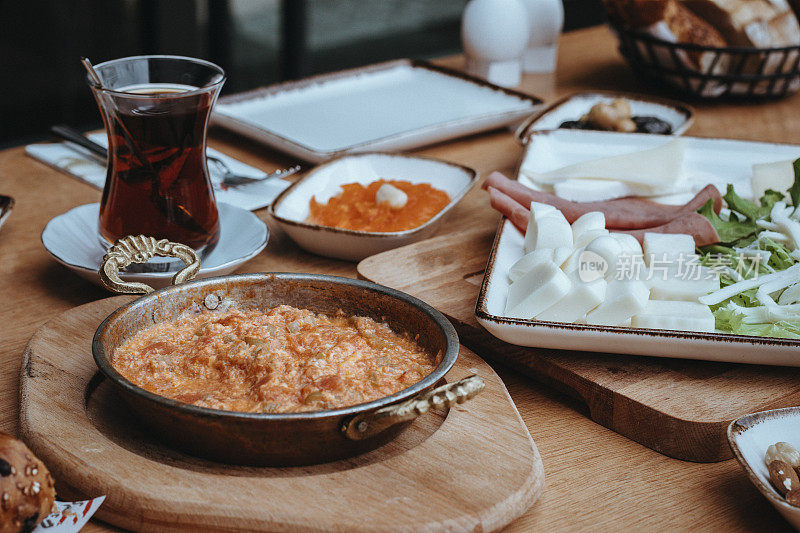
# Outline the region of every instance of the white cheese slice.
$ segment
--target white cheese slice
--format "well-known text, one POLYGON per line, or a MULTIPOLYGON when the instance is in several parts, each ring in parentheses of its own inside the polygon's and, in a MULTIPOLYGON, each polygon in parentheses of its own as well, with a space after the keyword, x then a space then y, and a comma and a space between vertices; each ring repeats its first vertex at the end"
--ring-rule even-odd
MULTIPOLYGON (((554 250, 550 249, 542 249, 540 250, 535 250, 525 255, 512 265, 509 270, 508 275, 510 281, 514 282, 530 270, 537 264, 543 262, 554 262, 554 250)), ((561 265, 557 261, 556 264, 561 265)))
POLYGON ((683 165, 685 149, 685 139, 677 138, 655 148, 636 152, 581 162, 547 172, 539 173, 528 170, 526 174, 537 183, 552 184, 569 179, 596 179, 626 182, 644 188, 652 194, 659 194, 671 191, 675 188, 676 183, 684 179, 683 165))
POLYGON ((587 313, 602 303, 605 297, 607 282, 603 279, 599 279, 586 283, 580 280, 576 275, 570 276, 572 284, 569 292, 559 301, 538 315, 537 320, 571 323, 584 319, 587 313))
POLYGON ((711 332, 715 330, 715 322, 713 314, 708 306, 696 302, 680 301, 649 300, 642 314, 634 315, 631 322, 632 327, 705 332, 711 332))
POLYGON ((605 300, 593 310, 586 315, 586 323, 592 325, 622 325, 633 316, 643 313, 649 297, 649 289, 643 282, 632 280, 614 280, 607 282, 605 300))
POLYGON ((569 292, 571 285, 569 278, 552 262, 544 262, 536 265, 523 276, 510 285, 505 315, 512 318, 531 319, 560 300, 569 292))
POLYGON ((540 249, 553 249, 561 247, 572 247, 573 241, 572 228, 560 211, 556 210, 551 213, 547 213, 541 216, 531 216, 529 222, 525 237, 525 241, 523 247, 525 253, 540 249))
POLYGON ((638 188, 624 182, 619 181, 596 179, 580 179, 574 178, 556 182, 553 185, 554 193, 559 197, 570 201, 579 202, 587 202, 602 201, 636 195, 647 194, 648 189, 638 188))
POLYGON ((793 184, 794 180, 793 161, 789 160, 770 163, 754 164, 751 184, 754 199, 758 199, 769 189, 781 192, 785 191, 793 184))
POLYGON ((684 301, 697 302, 699 298, 719 290, 720 286, 718 275, 711 269, 695 263, 687 263, 682 265, 678 264, 672 264, 666 268, 662 269, 656 266, 649 270, 646 282, 651 290, 651 298, 659 300, 684 301))
POLYGON ((666 263, 674 263, 682 259, 687 260, 690 256, 694 256, 695 248, 694 238, 690 235, 684 234, 645 233, 643 241, 643 249, 645 262, 648 266, 652 267, 654 263, 658 263, 662 265, 666 263))
POLYGON ((594 212, 587 212, 581 216, 572 223, 573 241, 577 241, 580 236, 584 233, 591 230, 601 230, 605 229, 605 216, 603 212, 596 211, 594 212))

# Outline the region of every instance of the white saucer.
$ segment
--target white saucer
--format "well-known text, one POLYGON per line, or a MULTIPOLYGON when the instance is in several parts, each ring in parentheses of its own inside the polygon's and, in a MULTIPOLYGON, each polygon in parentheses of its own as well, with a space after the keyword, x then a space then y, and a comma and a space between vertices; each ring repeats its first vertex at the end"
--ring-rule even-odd
MULTIPOLYGON (((99 202, 80 206, 50 220, 41 234, 42 244, 56 260, 89 281, 102 286, 98 272, 105 250, 98 237, 99 202)), ((218 203, 220 222, 220 237, 217 245, 203 260, 197 279, 228 274, 261 252, 267 244, 269 233, 266 224, 250 211, 223 203, 218 203)), ((155 288, 161 288, 169 285, 174 272, 157 272, 133 273, 121 272, 120 277, 125 281, 133 281, 145 283, 155 288)))

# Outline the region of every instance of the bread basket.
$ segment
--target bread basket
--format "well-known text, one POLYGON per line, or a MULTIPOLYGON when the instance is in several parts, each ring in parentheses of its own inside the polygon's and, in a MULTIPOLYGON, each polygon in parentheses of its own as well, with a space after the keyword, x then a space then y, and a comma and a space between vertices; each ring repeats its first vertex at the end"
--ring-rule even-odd
POLYGON ((618 36, 620 52, 635 71, 645 79, 656 84, 668 86, 684 94, 705 99, 729 97, 742 98, 778 98, 796 92, 800 87, 800 46, 769 48, 719 47, 675 43, 658 38, 643 32, 623 27, 612 19, 610 25, 618 36))

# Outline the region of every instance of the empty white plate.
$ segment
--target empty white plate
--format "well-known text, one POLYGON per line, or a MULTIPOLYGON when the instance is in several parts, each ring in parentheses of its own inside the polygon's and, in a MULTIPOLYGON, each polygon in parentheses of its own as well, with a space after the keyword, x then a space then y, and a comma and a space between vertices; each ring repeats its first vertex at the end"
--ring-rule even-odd
MULTIPOLYGON (((52 219, 42 232, 41 239, 45 248, 56 260, 89 281, 102 286, 98 272, 106 248, 100 243, 98 231, 99 203, 81 205, 52 219)), ((201 261, 201 268, 196 278, 200 279, 230 273, 262 251, 267 244, 269 233, 266 224, 250 211, 223 203, 218 203, 220 219, 220 236, 217 246, 201 261)), ((155 272, 137 273, 121 272, 120 277, 125 281, 141 282, 158 289, 169 285, 175 272, 155 272)))
POLYGON ((404 150, 516 123, 543 105, 538 98, 425 62, 406 59, 371 65, 284 83, 221 98, 211 117, 212 122, 304 160, 318 163, 351 152, 404 150))

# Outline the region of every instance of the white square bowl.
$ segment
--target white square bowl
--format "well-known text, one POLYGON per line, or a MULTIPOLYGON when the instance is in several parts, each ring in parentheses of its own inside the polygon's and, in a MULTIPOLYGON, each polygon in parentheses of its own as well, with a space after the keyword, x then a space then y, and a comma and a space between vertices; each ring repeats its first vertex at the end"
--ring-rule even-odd
POLYGON ((789 407, 750 414, 733 421, 728 428, 728 440, 734 455, 750 479, 757 488, 795 529, 800 530, 800 508, 789 504, 773 487, 769 480, 769 474, 764 459, 767 448, 771 445, 781 441, 788 442, 800 450, 800 407, 789 407))
POLYGON ((445 216, 463 197, 478 180, 477 173, 471 168, 431 158, 387 153, 374 152, 339 157, 316 167, 278 196, 269 209, 269 214, 296 243, 305 250, 319 255, 352 261, 356 261, 384 251, 409 244, 430 237, 443 221, 445 216), (313 196, 322 204, 341 192, 341 185, 349 183, 367 184, 378 179, 403 180, 413 183, 426 183, 450 195, 450 203, 424 224, 410 230, 395 232, 378 232, 358 231, 318 225, 306 221, 309 215, 309 202, 313 196))

